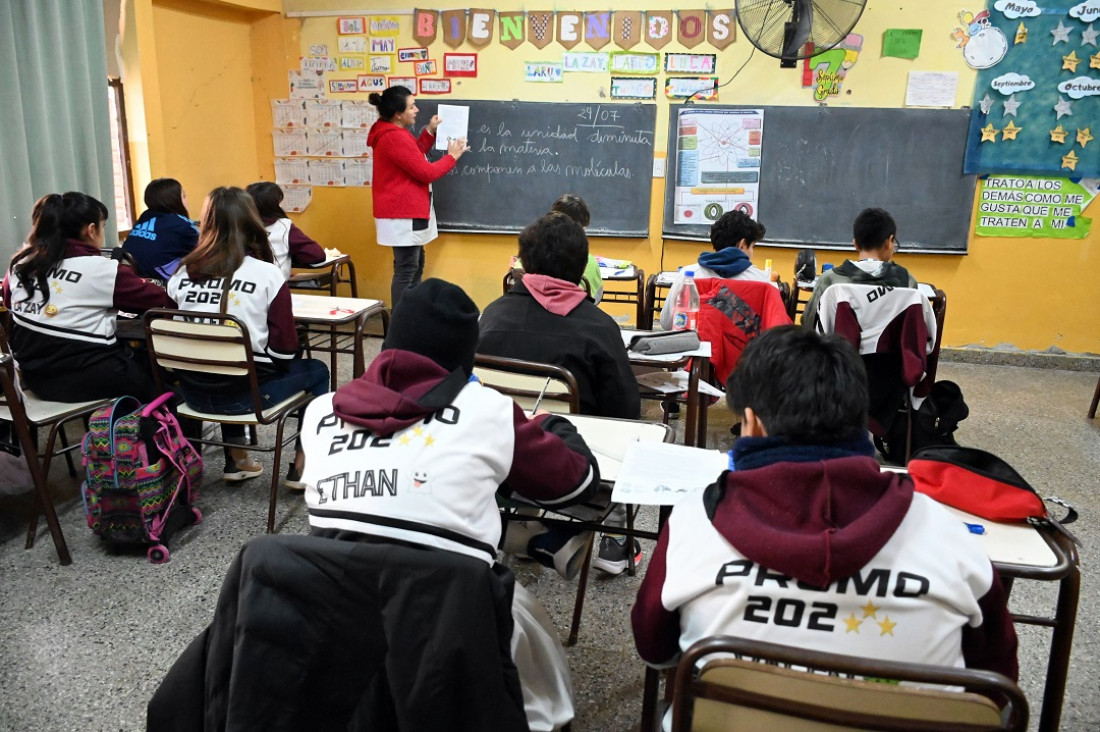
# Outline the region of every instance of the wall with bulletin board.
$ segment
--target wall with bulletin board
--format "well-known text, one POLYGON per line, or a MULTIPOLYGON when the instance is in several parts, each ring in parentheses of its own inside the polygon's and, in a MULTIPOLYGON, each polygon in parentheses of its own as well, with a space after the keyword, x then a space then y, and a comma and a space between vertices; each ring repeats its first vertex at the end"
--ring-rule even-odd
MULTIPOLYGON (((360 101, 367 97, 360 85, 383 84, 369 77, 416 79, 419 95, 435 99, 552 101, 617 103, 611 95, 647 95, 652 87, 657 110, 657 175, 651 183, 649 239, 594 238, 593 249, 599 255, 633 260, 650 272, 692 262, 700 244, 665 240, 660 235, 665 182, 661 175, 670 104, 681 101, 665 97, 667 76, 716 76, 720 82, 715 101, 722 105, 879 107, 936 106, 959 108, 972 105, 977 72, 968 63, 955 29, 968 26, 959 10, 978 14, 985 6, 938 0, 870 3, 836 65, 779 69, 779 61, 754 50, 737 28, 733 42, 721 50, 704 41, 689 49, 674 36, 681 12, 706 5, 670 0, 660 7, 651 0, 624 0, 615 4, 616 12, 671 10, 673 37, 659 50, 642 41, 628 51, 657 55, 655 67, 643 57, 632 57, 619 67, 651 72, 616 75, 601 69, 602 59, 590 55, 624 50, 610 44, 597 50, 582 42, 568 50, 555 40, 540 48, 527 41, 513 49, 501 42, 500 16, 495 16, 492 40, 479 47, 470 39, 470 14, 441 16, 441 27, 451 18, 464 18, 467 38, 449 46, 441 31, 431 44, 413 40, 413 10, 392 12, 393 5, 382 0, 285 0, 287 23, 296 23, 301 59, 287 58, 287 71, 302 75, 303 64, 323 45, 336 68, 312 72, 329 100, 360 101), (395 17, 397 26, 392 61, 371 53, 369 25, 365 53, 340 53, 340 39, 357 35, 339 32, 339 17, 395 17), (664 73, 669 53, 693 71, 707 66, 698 56, 714 55, 714 73, 664 73), (600 71, 566 71, 567 65, 596 65, 600 71), (421 49, 412 58, 402 61, 402 49, 421 49)), ((1078 286, 1038 293, 1023 262, 1038 255, 1059 262, 1069 271, 1094 271, 1100 264, 1100 253, 1092 238, 1061 240, 1051 234, 1023 240, 1013 232, 975 232, 971 229, 967 257, 902 253, 899 260, 919 278, 946 289, 952 300, 945 345, 1012 346, 1024 349, 1060 348, 1070 352, 1100 352, 1094 333, 1100 332, 1100 316, 1078 286), (1066 315, 1056 324, 1047 315, 1054 310, 1066 315)), ((384 294, 391 266, 387 252, 374 246, 369 189, 359 186, 314 190, 312 204, 297 218, 305 230, 328 245, 340 246, 368 264, 360 267, 368 293, 384 294)), ((444 234, 428 248, 428 272, 461 282, 483 307, 499 292, 500 275, 515 247, 514 235, 444 234)), ((793 270, 794 251, 760 247, 756 256, 770 258, 785 277, 793 270)), ((502 0, 496 12, 538 11, 528 3, 502 0)), ((818 262, 840 262, 843 252, 818 251, 818 262)), ((837 204, 835 217, 850 221, 858 211, 837 204)), ((983 188, 979 186, 972 215, 976 223, 983 188)), ((782 212, 761 215, 764 224, 782 212)), ((544 22, 551 26, 559 19, 551 13, 544 22)), ((806 194, 829 197, 828 189, 806 194)), ((569 8, 557 2, 559 16, 569 8)))

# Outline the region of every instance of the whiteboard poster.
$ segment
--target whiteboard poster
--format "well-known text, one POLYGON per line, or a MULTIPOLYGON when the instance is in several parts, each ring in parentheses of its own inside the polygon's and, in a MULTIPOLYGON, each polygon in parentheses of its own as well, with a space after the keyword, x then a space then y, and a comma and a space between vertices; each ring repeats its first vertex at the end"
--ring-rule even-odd
POLYGON ((758 208, 764 113, 762 109, 683 109, 678 112, 676 140, 677 170, 674 192, 674 223, 709 225, 729 210, 739 210, 755 219, 759 217, 758 208))

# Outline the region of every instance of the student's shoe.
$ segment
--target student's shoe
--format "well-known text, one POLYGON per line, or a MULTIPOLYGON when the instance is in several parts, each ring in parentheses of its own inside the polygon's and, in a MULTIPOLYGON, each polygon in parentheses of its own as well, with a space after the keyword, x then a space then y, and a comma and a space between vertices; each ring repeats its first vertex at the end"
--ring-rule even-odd
POLYGON ((528 521, 507 521, 501 548, 503 552, 513 555, 518 559, 527 560, 532 559, 527 550, 533 538, 550 530, 548 526, 536 520, 528 521))
POLYGON ((263 467, 259 462, 249 456, 246 451, 240 451, 244 454, 231 455, 226 458, 222 479, 227 482, 239 482, 260 476, 263 472, 263 467))
MULTIPOLYGON (((625 536, 614 537, 616 536, 603 535, 601 539, 598 553, 592 563, 594 567, 612 575, 618 575, 629 568, 629 556, 627 552, 625 536)), ((634 563, 635 567, 639 566, 643 556, 639 541, 634 540, 634 563)))
POLYGON ((283 484, 288 490, 300 492, 305 492, 305 485, 301 480, 300 471, 293 461, 289 465, 286 476, 283 481, 283 484))
POLYGON ((571 581, 576 577, 582 567, 591 533, 587 532, 575 533, 563 527, 556 526, 543 533, 537 535, 529 542, 528 553, 531 558, 548 567, 555 569, 564 579, 571 581))

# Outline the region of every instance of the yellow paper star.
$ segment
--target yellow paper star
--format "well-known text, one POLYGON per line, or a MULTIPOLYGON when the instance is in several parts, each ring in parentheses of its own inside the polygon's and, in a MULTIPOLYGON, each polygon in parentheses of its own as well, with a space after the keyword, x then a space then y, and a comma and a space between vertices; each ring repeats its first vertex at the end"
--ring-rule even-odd
POLYGON ((431 446, 435 442, 434 438, 430 435, 425 436, 425 446, 431 446))
POLYGON ((1067 132, 1060 124, 1056 128, 1050 131, 1050 137, 1052 142, 1063 144, 1065 143, 1067 132))
POLYGON ((1089 69, 1100 69, 1100 52, 1099 52, 1090 57, 1089 69))
POLYGON ((1023 21, 1021 21, 1016 32, 1014 44, 1026 43, 1027 39, 1028 31, 1023 21))
POLYGON ((1009 124, 1002 130, 1003 134, 1002 140, 1015 140, 1018 134, 1023 128, 1015 126, 1014 121, 1010 120, 1009 124))
POLYGON ((982 136, 981 142, 987 141, 996 142, 996 136, 999 132, 999 130, 993 127, 992 123, 988 123, 986 127, 981 128, 982 136))
POLYGON ((847 627, 846 632, 855 632, 858 634, 862 620, 856 618, 853 612, 848 618, 843 620, 847 627))
POLYGON ((1067 168, 1071 170, 1075 170, 1078 159, 1074 152, 1072 150, 1069 154, 1062 157, 1062 167, 1067 168))
POLYGON ((873 602, 869 601, 866 605, 861 608, 863 612, 863 618, 872 617, 876 617, 876 613, 879 608, 873 604, 873 602))
POLYGON ((1070 55, 1063 56, 1063 63, 1062 70, 1069 70, 1072 72, 1076 72, 1077 66, 1081 60, 1076 55, 1075 51, 1071 51, 1070 55))
POLYGON ((404 446, 410 445, 411 440, 407 434, 403 434, 399 439, 399 443, 404 446))
POLYGON ((881 630, 880 636, 889 635, 893 636, 894 635, 893 631, 897 624, 897 623, 891 621, 888 616, 884 616, 884 621, 877 622, 881 630))
POLYGON ((1086 128, 1084 129, 1078 129, 1076 136, 1077 143, 1084 147, 1086 146, 1088 142, 1092 141, 1095 138, 1091 135, 1090 128, 1086 128))
POLYGON ((417 425, 417 426, 413 428, 413 434, 417 436, 420 436, 423 432, 423 430, 421 426, 417 425))

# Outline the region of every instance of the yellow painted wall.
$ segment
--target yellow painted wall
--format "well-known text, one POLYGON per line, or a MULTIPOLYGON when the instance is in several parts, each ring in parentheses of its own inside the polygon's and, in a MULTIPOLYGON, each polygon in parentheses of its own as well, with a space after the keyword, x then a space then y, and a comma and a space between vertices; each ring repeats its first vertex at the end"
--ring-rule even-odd
MULTIPOLYGON (((218 183, 246 183, 255 177, 273 178, 267 99, 286 96, 286 71, 295 68, 311 42, 336 46, 335 17, 292 17, 278 24, 260 13, 247 14, 247 34, 238 21, 203 13, 203 22, 188 18, 184 6, 228 4, 180 2, 156 2, 157 29, 155 55, 160 76, 157 91, 165 110, 177 110, 186 127, 168 130, 176 122, 165 113, 165 139, 186 152, 165 152, 189 177, 178 175, 193 192, 218 183), (209 36, 251 43, 251 89, 244 89, 242 67, 230 47, 220 51, 206 40, 209 36), (231 162, 213 160, 228 144, 219 102, 233 107, 252 124, 235 127, 231 162), (184 61, 198 70, 232 69, 232 81, 179 71, 184 61), (188 105, 200 105, 208 114, 192 116, 188 105), (161 58, 169 47, 179 55, 169 63, 161 58), (168 41, 164 33, 187 37, 168 41)), ((1086 282, 1091 272, 1100 270, 1100 230, 1087 241, 970 238, 968 256, 903 253, 897 259, 921 279, 946 289, 950 304, 943 343, 954 346, 1007 344, 1026 350, 1057 348, 1070 352, 1100 352, 1100 311, 1086 282)), ((956 106, 970 105, 975 74, 966 66, 950 37, 961 4, 944 0, 900 0, 896 3, 871 2, 855 31, 864 35, 863 51, 845 81, 843 93, 827 102, 836 106, 902 106, 908 70, 959 71, 960 82, 956 106), (914 61, 880 58, 882 30, 895 27, 925 29, 920 57, 914 61)), ((318 189, 310 208, 296 219, 302 228, 327 246, 337 246, 354 256, 365 295, 386 298, 391 270, 390 252, 375 245, 369 189, 318 189)), ((558 59, 562 48, 555 43, 540 51, 527 44, 512 52, 495 43, 479 52, 480 78, 457 81, 453 98, 597 101, 609 82, 604 75, 569 74, 562 85, 525 84, 522 80, 522 61, 558 59)), ((483 307, 497 295, 506 262, 515 249, 515 236, 444 234, 428 247, 427 274, 459 281, 483 307)), ((811 105, 810 91, 800 88, 801 70, 781 70, 777 61, 756 51, 741 37, 719 56, 718 74, 723 83, 747 60, 739 76, 721 90, 719 103, 811 105)), ((655 179, 651 199, 651 236, 647 239, 593 239, 593 250, 600 255, 633 259, 649 272, 690 262, 702 247, 698 243, 662 241, 660 220, 665 181, 655 179)), ((286 13, 343 10, 357 5, 364 14, 397 6, 390 0, 283 0, 286 13)), ((786 279, 793 270, 794 250, 758 247, 757 260, 770 256, 786 279)), ((619 0, 616 9, 701 7, 690 0, 670 0, 665 5, 639 0, 619 0)), ((664 155, 667 104, 659 98, 657 152, 664 155)), ((842 252, 818 251, 818 263, 843 260, 842 252)), ((502 0, 497 10, 523 9, 519 0, 502 0)), ((407 23, 397 45, 413 45, 407 23)), ((441 62, 445 47, 439 39, 430 48, 441 62)), ((782 212, 765 212, 764 224, 782 212)), ((1097 219, 1100 204, 1093 204, 1090 214, 1097 219)), ((672 42, 664 51, 684 51, 672 42)), ((153 166, 153 175, 169 174, 153 166)), ((694 51, 711 52, 705 44, 694 51)))

